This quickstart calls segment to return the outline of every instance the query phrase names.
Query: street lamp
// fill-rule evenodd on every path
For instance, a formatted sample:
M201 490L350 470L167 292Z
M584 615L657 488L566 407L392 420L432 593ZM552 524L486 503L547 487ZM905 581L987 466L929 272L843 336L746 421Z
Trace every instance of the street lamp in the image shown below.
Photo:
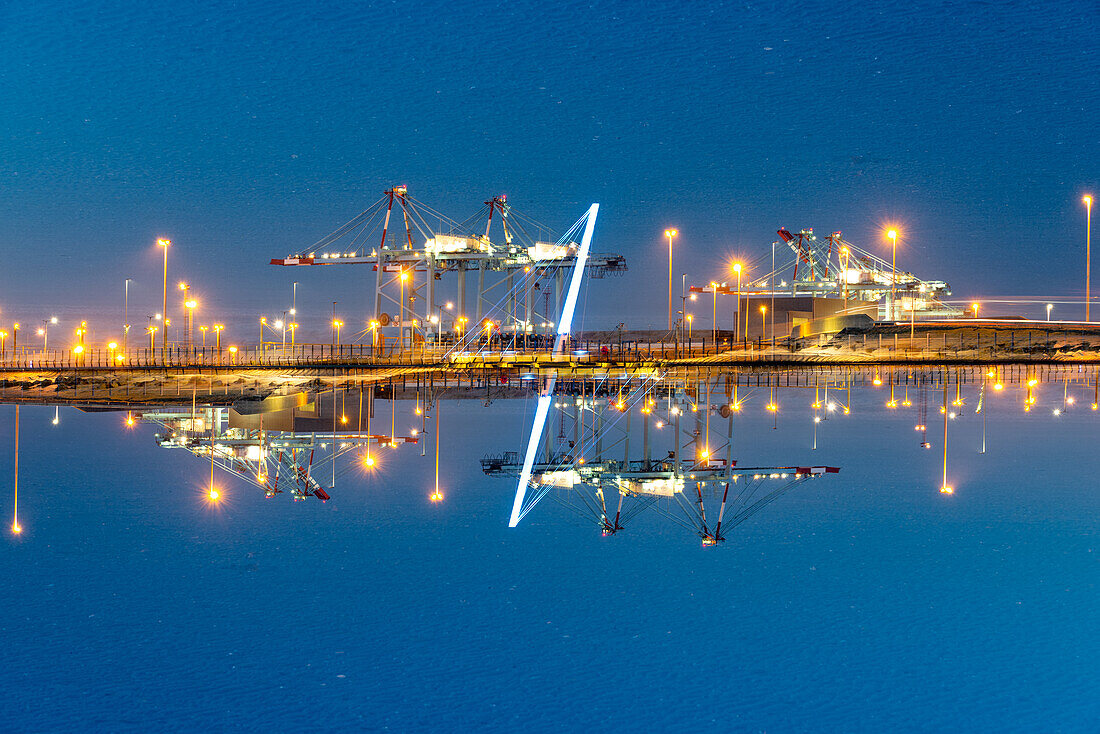
M887 237L892 241L892 265L890 309L889 320L895 320L896 282L896 243L898 234L895 229L890 229L887 233Z
M155 334L158 329L158 327L150 325L147 330L149 334L150 340L150 350L151 354L155 347L154 343L155 339Z
M187 310L187 331L187 343L189 350L193 344L193 331L192 327L193 321L193 312L197 305L197 301L190 299L183 303Z
M741 263L735 263L733 266L733 270L737 277L737 295L735 313L735 319L736 339L740 342L740 303L742 283L741 276L743 267Z
M225 329L224 325L219 324L215 324L213 327L216 337L216 348L220 355L221 348L220 344L221 340L221 332Z
M971 309L973 313L973 316L976 320L978 317L980 305L978 302L973 302L971 305Z
M448 302L443 306L438 307L438 316L433 316L433 319L437 320L438 331L437 340L437 347L441 344L442 340L443 311L453 309L453 302Z
M715 345L717 344L717 304L718 284L713 281L710 284L713 298L712 319L712 338Z
M8 334L6 331L0 330L0 359L3 359L6 355L6 347L5 345Z
M199 328L202 333L202 348L205 349L205 345L206 333L209 327L202 324Z
M672 321L672 289L673 267L673 253L672 246L673 238L678 235L678 231L674 229L666 229L664 233L668 240L668 330L671 331L673 326Z
M1046 304L1046 319L1049 323L1050 317L1053 306L1054 305L1050 303Z
M338 319L334 319L332 323L334 330L335 328L336 342L336 346L339 347L340 345L340 330L343 325L342 321Z
M184 309L186 312L190 285L181 281L178 285L179 290L183 293L183 303ZM188 328L188 336L187 345L190 346L190 328Z
M58 321L57 317L52 317L47 320L43 320L43 327L37 330L38 335L43 336L43 352L45 353L48 348L48 329L49 325L56 325Z
M377 331L380 325L378 321L373 319L367 323L372 333L372 340L371 344L372 348L372 354L376 350L377 346L378 338L378 333Z
M399 274L399 297L400 301L399 306L398 333L398 342L399 350L403 351L404 326L405 306L405 284L409 277L408 272L402 268Z
M1084 195L1083 200L1086 206L1087 219L1086 230L1086 323L1090 321L1090 291L1091 269L1091 207L1092 199L1091 195Z
M168 249L172 242L168 239L162 238L157 240L157 245L164 248L163 294L162 313L167 319L167 280L168 258ZM166 345L167 329L165 328L162 334L162 356L166 349Z
M259 347L262 352L263 346L263 335L264 327L267 323L266 317L260 317L260 336Z
M130 282L132 282L133 278L126 278L124 282L124 351L128 353L128 336L131 326L129 323L128 314L128 291Z
M761 305L760 309L762 321L761 343L763 343L765 337L766 329L766 319L767 305Z

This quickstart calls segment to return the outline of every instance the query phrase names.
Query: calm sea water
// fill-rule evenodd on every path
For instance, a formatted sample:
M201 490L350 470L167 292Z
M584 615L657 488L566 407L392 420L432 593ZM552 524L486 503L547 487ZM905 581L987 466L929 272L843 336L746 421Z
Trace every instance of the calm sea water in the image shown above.
M161 309L160 235L174 240L170 277L190 280L206 320L228 323L227 339L251 341L257 317L287 310L295 280L303 339L326 340L333 299L350 324L370 311L368 276L357 268L270 268L267 261L307 248L397 183L442 212L463 220L491 195L506 192L516 208L561 231L595 201L602 203L594 249L628 256L629 276L589 283L580 328L663 324L650 284L664 282L664 227L678 227L676 269L694 283L726 278L733 258L764 273L778 226L835 231L882 254L882 224L900 222L898 267L950 281L959 297L1043 295L1066 318L1080 316L1083 191L1100 192L1096 2L800 3L383 3L101 3L57 1L0 4L0 324L60 316L60 335L87 318L93 342L117 338L126 277L134 323ZM979 429L971 414L952 435L954 497L940 497L937 452L919 449L910 416L891 420L871 410L821 426L821 449L811 453L809 417L786 405L776 432L758 416L738 427L737 456L744 463L837 463L844 471L783 498L711 550L656 517L642 517L622 536L605 539L546 502L517 530L506 529L512 486L479 474L480 455L520 447L521 405L447 407L443 505L427 503L432 464L408 448L386 457L376 475L342 481L329 503L289 503L231 483L221 510L204 506L202 462L154 447L148 426L127 434L117 416L23 411L23 537L0 540L0 730L197 730L1058 731L1100 731L1100 681L1095 414L1003 416L989 425L989 453L978 456ZM0 408L0 490L11 475L11 407Z
M483 453L517 446L522 404L445 406L443 505L429 505L432 462L409 448L383 455L377 477L344 480L328 504L265 500L257 491L228 480L226 504L215 512L203 504L204 467L197 458L154 448L148 427L124 433L117 416L64 413L57 428L46 409L23 409L23 538L6 538L0 557L0 621L4 730L305 730L309 729L550 731L563 729L806 731L1097 731L1100 695L1096 459L1085 448L1096 421L1087 411L1054 418L991 413L988 453L979 456L980 425L971 415L952 426L951 475L959 491L951 498L938 494L939 454L919 449L911 419L866 411L822 424L817 453L809 451L810 423L792 407L774 431L763 417L743 419L735 440L742 463L836 462L844 471L796 490L745 524L721 547L708 549L664 519L643 516L622 535L605 539L549 502L539 506L517 530L506 529L512 486L480 475L476 461ZM0 476L11 476L11 422L0 429Z

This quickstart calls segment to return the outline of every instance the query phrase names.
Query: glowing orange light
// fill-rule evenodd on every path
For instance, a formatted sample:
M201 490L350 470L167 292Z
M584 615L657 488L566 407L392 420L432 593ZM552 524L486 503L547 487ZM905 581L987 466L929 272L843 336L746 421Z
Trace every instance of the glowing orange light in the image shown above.
M220 494L217 489L212 487L208 493L208 498L213 502L217 502L220 498Z

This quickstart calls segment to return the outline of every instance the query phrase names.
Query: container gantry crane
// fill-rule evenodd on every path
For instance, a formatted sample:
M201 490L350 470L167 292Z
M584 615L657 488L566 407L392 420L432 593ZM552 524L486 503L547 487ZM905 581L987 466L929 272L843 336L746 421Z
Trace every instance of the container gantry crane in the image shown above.
M269 261L276 266L369 265L375 273L373 306L369 329L397 328L399 337L430 340L444 334L461 334L480 328L488 315L499 317L494 326L503 335L551 334L561 309L565 279L576 261L576 242L553 242L550 229L514 209L504 195L491 197L476 214L459 223L409 195L407 186L395 186L361 213L302 252ZM627 271L626 257L614 254L590 254L585 267L589 276L598 278ZM440 304L437 283L446 274L456 275L456 297L448 314ZM477 273L473 305L468 300L468 278ZM396 234L392 225L395 209L402 213ZM495 234L494 222L499 223L500 234Z

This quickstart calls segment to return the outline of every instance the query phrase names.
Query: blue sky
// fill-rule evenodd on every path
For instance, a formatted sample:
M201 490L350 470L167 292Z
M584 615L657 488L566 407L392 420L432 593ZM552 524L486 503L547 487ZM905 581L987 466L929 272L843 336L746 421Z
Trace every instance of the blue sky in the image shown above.
M493 193L507 192L516 208L563 229L593 200L602 203L596 248L629 256L629 278L589 291L589 316L643 326L662 320L642 297L664 268L660 231L670 224L681 230L677 270L700 282L721 276L730 258L764 255L778 227L841 230L858 245L880 246L882 223L901 222L900 266L951 282L960 298L1045 293L1080 298L1085 223L1080 194L1097 186L1098 12L1093 3L681 3L509 3L501 6L455 3L244 4L9 3L0 12L0 240L8 264L0 275L0 311L13 317L45 307L81 313L119 308L122 277L135 277L133 296L140 304L159 300L156 235L174 239L172 275L191 280L208 306L229 320L285 308L291 279L303 281L300 297L317 308L340 298L350 311L366 310L365 273L276 269L265 263L310 244L367 206L392 183L407 183L416 197L462 220Z

